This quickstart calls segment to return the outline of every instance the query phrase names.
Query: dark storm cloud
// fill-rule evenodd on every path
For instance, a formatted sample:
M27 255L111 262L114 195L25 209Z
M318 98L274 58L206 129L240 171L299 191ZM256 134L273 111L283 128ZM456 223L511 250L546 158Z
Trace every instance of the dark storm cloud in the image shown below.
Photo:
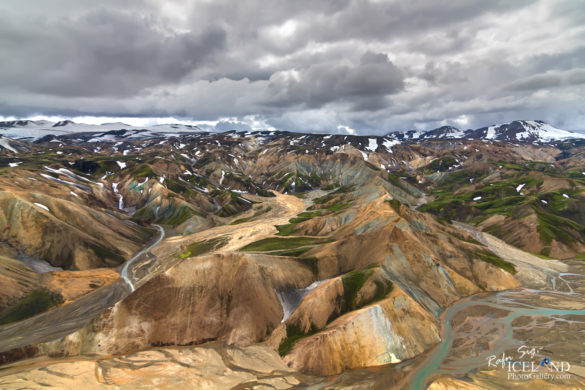
M104 9L96 9L71 18L56 20L0 21L4 29L11 33L14 40L3 39L0 47L4 56L0 80L4 86L14 86L38 93L61 96L128 96L139 92L146 88L179 81L211 57L213 53L224 48L226 35L220 27L209 26L199 33L176 33L164 30L168 27L154 16L136 14L123 11Z
M392 130L433 127L445 123L465 128L518 119L543 119L570 129L585 129L585 69L585 32L582 28L585 9L579 0L454 0L447 3L430 0L302 0L296 1L274 0L227 1L179 0L162 2L154 0L101 1L77 0L3 0L0 5L0 115L32 115L172 116L205 121L208 129L244 129L272 126L288 130L345 131L379 134Z
M269 103L283 107L294 105L301 105L311 108L318 108L328 103L339 101L348 101L367 99L372 99L376 101L386 95L394 93L403 88L403 76L401 71L388 59L387 55L366 52L361 58L358 64L352 65L338 65L334 63L327 63L314 65L302 71L294 71L278 74L270 82L269 89L272 93L270 97Z

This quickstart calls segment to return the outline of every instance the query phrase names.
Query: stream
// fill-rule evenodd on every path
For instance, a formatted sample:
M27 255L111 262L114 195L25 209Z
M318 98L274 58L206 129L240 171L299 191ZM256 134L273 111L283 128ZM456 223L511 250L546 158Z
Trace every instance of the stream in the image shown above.
M577 327L577 333L585 332L585 296L580 288L585 287L585 275L577 273L559 273L558 280L564 282L568 291L556 291L557 285L553 285L554 290L519 289L477 295L463 299L446 310L442 315L442 342L431 350L412 374L409 389L414 390L425 389L432 381L442 374L454 376L463 376L471 372L495 369L487 363L490 357L510 356L510 351L515 352L524 345L531 346L536 345L547 353L567 351L565 347L556 350L549 345L537 345L544 339L552 344L559 342L555 336L566 331L556 329L558 323L563 322ZM466 344L466 350L453 343L457 340ZM538 334L540 328L552 329L548 333ZM521 326L522 320L531 322L530 326ZM462 324L467 322L465 326L454 326L458 319ZM563 360L553 354L549 357L553 360ZM574 334L576 340L582 340L582 336ZM548 356L541 353L538 358L543 359ZM566 316L584 316L579 319ZM538 341L533 343L531 337ZM580 353L572 359L579 358Z
M39 314L21 321L0 326L0 352L8 351L12 349L54 340L69 334L85 325L93 318L126 297L134 291L136 284L145 278L135 274L136 265L145 260L150 251L164 239L166 233L160 225L154 225L159 231L159 235L155 241L135 254L132 258L125 262L121 270L119 279L113 283L94 290L70 303Z

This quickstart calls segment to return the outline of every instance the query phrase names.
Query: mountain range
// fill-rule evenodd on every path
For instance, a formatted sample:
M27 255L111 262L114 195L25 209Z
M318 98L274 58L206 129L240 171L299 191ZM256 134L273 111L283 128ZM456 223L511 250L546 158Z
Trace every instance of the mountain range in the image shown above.
M464 132L451 127L375 136L258 131L207 132L185 126L134 128L120 124L86 126L75 122L3 122L0 140L0 365L0 387L13 388L50 386L65 388L115 386L141 388L151 386L195 388L406 388L428 383L431 389L506 388L505 370L485 372L488 354L510 352L511 345L537 345L543 338L559 340L546 353L569 362L576 373L584 371L581 356L585 250L585 137L535 121L521 121ZM561 385L583 389L585 381L576 376Z
M511 122L472 130L472 129L463 130L450 126L443 126L432 130L424 131L417 130L397 131L386 134L387 138L403 141L408 140L453 139L479 139L514 142L551 142L574 139L585 139L585 133L580 133L559 129L542 121L534 120L517 120ZM99 125L91 125L74 122L70 120L55 122L43 120L16 120L0 122L0 135L10 138L33 141L48 135L64 135L81 132L133 131L136 137L146 138L166 134L174 134L194 132L205 132L200 127L192 125L176 124L167 124L148 126L133 126L122 123L106 123Z

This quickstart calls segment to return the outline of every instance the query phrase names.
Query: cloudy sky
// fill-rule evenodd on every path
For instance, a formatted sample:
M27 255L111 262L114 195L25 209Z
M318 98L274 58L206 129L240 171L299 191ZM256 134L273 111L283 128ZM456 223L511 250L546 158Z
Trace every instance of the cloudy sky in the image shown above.
M110 0L1 0L0 5L0 112L1 118L50 116L55 118L84 116L87 121L108 121L120 117L127 122L165 121L169 118L224 128L274 128L296 131L383 133L414 128L427 129L447 124L469 129L516 119L541 119L568 130L585 130L585 6L582 0L409 0L247 0L243 1L203 0Z

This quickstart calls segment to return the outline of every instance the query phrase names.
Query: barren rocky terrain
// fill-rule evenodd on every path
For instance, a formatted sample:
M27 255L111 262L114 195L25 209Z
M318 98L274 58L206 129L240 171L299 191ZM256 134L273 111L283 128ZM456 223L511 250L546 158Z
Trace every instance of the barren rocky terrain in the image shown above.
M500 388L504 373L484 370L486 353L513 350L520 343L545 344L541 329L553 329L562 342L546 346L549 355L572 362L571 379L556 385L577 388L582 385L583 366L579 349L566 347L579 340L583 327L581 259L585 253L585 172L582 141L512 143L501 140L469 139L415 139L398 142L395 138L260 132L239 132L153 135L122 131L47 136L34 142L16 141L0 151L0 358L0 388L75 387L272 388L310 387L353 388Z

